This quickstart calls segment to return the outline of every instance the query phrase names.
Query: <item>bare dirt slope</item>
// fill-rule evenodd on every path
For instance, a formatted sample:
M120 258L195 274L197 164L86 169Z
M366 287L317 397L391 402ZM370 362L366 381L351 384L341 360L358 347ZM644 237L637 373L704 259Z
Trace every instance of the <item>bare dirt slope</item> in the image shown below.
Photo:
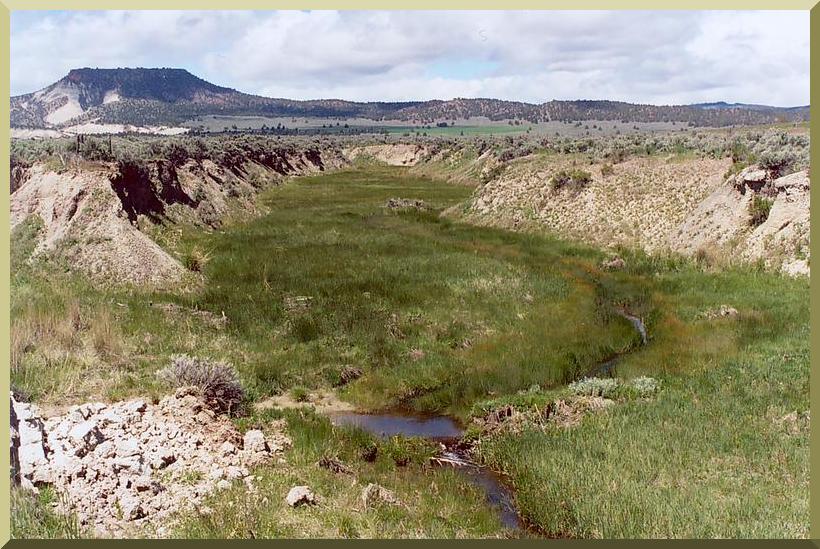
M690 213L677 231L670 235L669 244L671 248L692 254L702 250L711 250L715 253L735 255L750 261L762 260L768 263L780 265L789 274L808 274L810 211L809 191L810 185L808 171L802 171L775 179L764 170L752 167L728 179ZM750 206L756 196L771 203L771 208L767 219L755 227L750 220Z
M682 161L655 157L631 159L613 166L614 174L603 175L601 164L576 166L592 174L592 181L583 189L552 189L551 178L560 170L573 168L573 157L551 155L540 159L525 158L511 164L500 177L491 181L478 191L472 203L472 219L492 222L497 221L508 226L538 225L545 226L562 235L605 246L612 244L637 245L649 250L662 248L668 236L704 198L719 187L730 164L728 160L699 159Z
M369 157L392 166L413 166L420 162L428 153L427 148L420 145L412 144L386 144L382 145L368 145L360 147L354 147L345 151L345 156L352 161L360 157Z
M130 221L111 184L112 171L102 169L86 170L58 173L50 171L43 166L35 166L24 184L11 195L11 221L12 229L31 216L37 216L43 223L43 232L33 255L38 256L45 253L56 253L70 260L73 266L97 279L111 279L155 286L180 280L184 272L182 265L167 253Z
M521 230L547 229L568 238L577 239L601 246L622 245L639 247L651 253L672 251L690 255L703 254L743 261L763 261L769 266L793 274L808 274L809 179L806 171L779 178L755 166L727 179L725 174L731 166L731 160L688 157L636 157L614 165L610 171L602 164L584 165L568 155L527 156L510 163L500 176L480 187L470 202L466 216L470 221ZM552 179L560 170L585 169L593 178L584 185L553 188ZM749 205L756 193L773 203L768 219L757 227L751 226ZM745 181L751 177L760 181Z
M185 221L214 228L234 208L251 214L257 211L253 199L258 192L290 175L302 175L340 167L348 161L335 149L320 151L293 149L264 165L250 162L233 169L222 167L209 160L197 161L190 160L180 167L165 160L153 160L139 166L84 162L73 166L54 167L53 163L38 163L19 175L20 185L11 195L11 229L32 218L41 220L43 227L33 257L49 254L65 259L67 264L101 282L128 283L157 287L180 283L188 273L179 260L173 257L150 237L157 228L169 222Z

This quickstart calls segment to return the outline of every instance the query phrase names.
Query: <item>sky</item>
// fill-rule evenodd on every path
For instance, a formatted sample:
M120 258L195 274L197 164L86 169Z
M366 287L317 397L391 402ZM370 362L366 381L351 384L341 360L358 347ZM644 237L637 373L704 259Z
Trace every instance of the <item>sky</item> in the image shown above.
M809 104L809 12L637 11L493 11L266 11L94 11L54 12L14 11L11 18L11 94L17 95L41 89L78 67L182 67L211 82L258 95L299 99L333 98L366 101L393 101L484 97L540 103L554 99L606 99L655 104L679 104L720 101L792 106Z

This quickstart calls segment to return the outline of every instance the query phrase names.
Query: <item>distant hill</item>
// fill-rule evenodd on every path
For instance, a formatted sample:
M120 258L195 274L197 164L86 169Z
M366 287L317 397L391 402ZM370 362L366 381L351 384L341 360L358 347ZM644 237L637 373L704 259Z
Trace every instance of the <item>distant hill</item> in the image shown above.
M62 79L39 91L11 98L11 126L35 128L63 127L84 122L142 125L177 125L201 115L250 115L280 117L360 118L425 123L482 116L494 120L519 120L535 123L547 121L619 120L625 122L674 122L697 126L749 125L809 120L808 106L789 108L723 103L707 103L677 106L655 106L612 101L554 101L538 104L483 98L401 102L355 102L331 99L303 101L256 96L212 84L183 69L163 68L129 68L107 69L80 68L72 70Z

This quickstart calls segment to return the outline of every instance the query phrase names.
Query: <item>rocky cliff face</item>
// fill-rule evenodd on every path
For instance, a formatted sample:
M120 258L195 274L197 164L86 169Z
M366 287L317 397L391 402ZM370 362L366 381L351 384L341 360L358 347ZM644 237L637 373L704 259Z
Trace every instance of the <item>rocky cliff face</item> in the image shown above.
M672 249L691 254L704 250L735 256L750 261L762 260L770 266L780 267L789 274L809 274L810 183L808 170L777 178L759 167L750 167L729 178L692 211L678 229L669 237L669 244ZM770 208L765 218L757 225L752 217L753 205L756 199L766 208Z

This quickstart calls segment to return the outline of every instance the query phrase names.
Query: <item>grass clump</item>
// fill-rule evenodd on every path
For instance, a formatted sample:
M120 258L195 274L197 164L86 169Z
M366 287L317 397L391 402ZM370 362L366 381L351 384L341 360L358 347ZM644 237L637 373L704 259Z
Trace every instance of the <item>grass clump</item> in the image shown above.
M198 247L194 247L182 256L182 260L183 266L190 271L195 272L202 272L210 259L210 254Z
M773 201L759 195L755 195L749 205L749 225L752 227L757 227L763 224L768 219L773 203Z
M215 412L236 415L241 412L245 398L245 392L233 367L227 363L217 362L185 355L180 355L173 358L170 366L158 372L158 376L169 385L176 388L192 386L200 390L205 403Z
M11 529L10 534L12 539L79 539L88 537L88 533L81 528L75 516L62 514L55 511L54 506L57 496L55 492L49 487L42 487L38 495L17 486L12 486L10 494L10 521Z
M586 187L592 180L592 175L588 172L578 169L570 169L568 170L561 170L552 176L550 183L552 189L559 190L566 188L580 190Z
M309 400L310 394L309 390L302 386L296 386L291 389L290 394L292 399L297 402L306 402Z

